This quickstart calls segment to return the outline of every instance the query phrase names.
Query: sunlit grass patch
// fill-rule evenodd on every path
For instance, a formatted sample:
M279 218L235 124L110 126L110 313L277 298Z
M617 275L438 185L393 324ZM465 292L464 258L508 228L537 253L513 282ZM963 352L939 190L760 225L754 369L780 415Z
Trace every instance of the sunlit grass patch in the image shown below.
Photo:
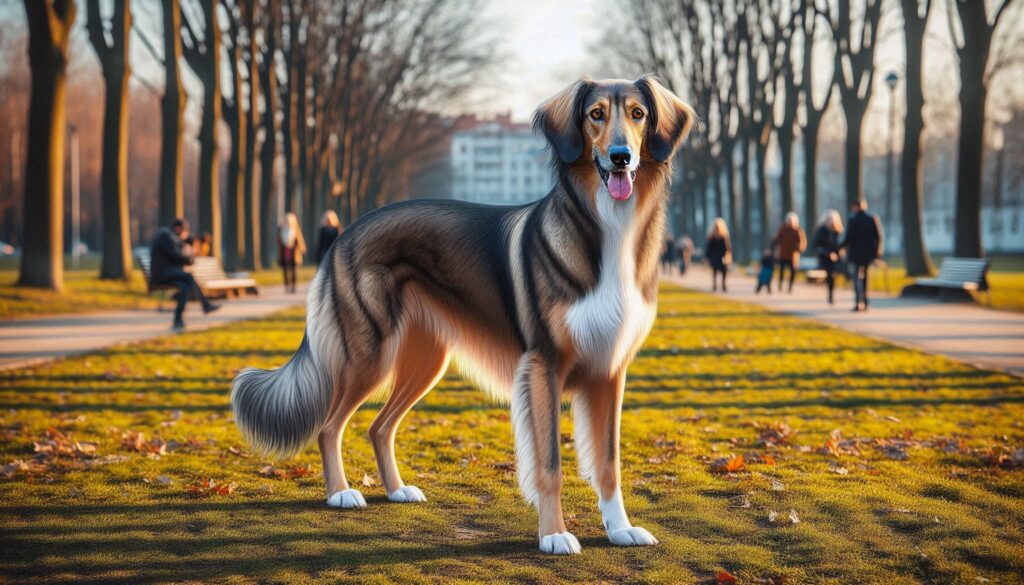
M346 471L370 503L366 511L328 511L315 447L291 461L273 462L251 454L231 421L227 397L232 376L241 366L280 366L299 344L304 323L300 309L211 331L176 336L0 375L0 512L4 519L0 571L10 578L43 582L89 580L412 582L709 582L723 569L749 584L780 575L795 583L1013 583L1024 574L1024 385L1020 379L897 347L804 320L676 288L664 288L656 326L631 370L622 427L624 494L635 524L649 528L663 544L648 549L619 549L606 544L592 490L575 476L571 416L563 415L567 524L584 546L583 556L567 559L546 558L536 550L536 516L517 495L509 415L453 373L406 418L397 440L404 480L425 490L427 504L399 505L386 502L366 433L375 409L360 409L346 433ZM723 458L736 464L730 473L716 463Z

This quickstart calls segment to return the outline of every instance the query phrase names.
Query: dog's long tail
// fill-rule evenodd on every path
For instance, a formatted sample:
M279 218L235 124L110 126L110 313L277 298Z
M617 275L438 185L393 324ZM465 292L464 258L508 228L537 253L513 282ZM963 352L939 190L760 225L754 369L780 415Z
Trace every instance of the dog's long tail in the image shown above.
M327 418L334 389L335 374L329 364L332 360L324 352L329 352L330 344L321 339L332 327L319 319L322 315L319 290L322 276L319 271L312 283L307 303L309 310L305 334L297 351L287 363L275 370L248 368L240 372L234 380L231 395L231 404L235 420L243 435L252 447L262 453L281 458L293 456L303 449L321 430Z

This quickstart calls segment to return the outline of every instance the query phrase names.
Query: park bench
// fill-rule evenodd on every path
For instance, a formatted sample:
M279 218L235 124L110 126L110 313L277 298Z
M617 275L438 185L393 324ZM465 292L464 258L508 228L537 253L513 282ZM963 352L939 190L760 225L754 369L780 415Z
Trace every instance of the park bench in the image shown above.
M990 267L988 260L982 259L949 257L943 260L939 273L936 277L917 278L913 283L903 288L901 297L925 297L936 298L946 301L973 301L972 292L989 293L989 286L987 280L987 273Z
M248 294L258 295L258 283L250 277L232 276L227 275L217 259L213 257L196 257L193 264L185 269L191 272L205 295L210 298L223 298ZM162 311L167 289L177 291L177 287L164 284L154 284L151 279L152 258L148 249L140 249L135 251L134 256L145 277L148 295L159 291L160 295L158 310Z

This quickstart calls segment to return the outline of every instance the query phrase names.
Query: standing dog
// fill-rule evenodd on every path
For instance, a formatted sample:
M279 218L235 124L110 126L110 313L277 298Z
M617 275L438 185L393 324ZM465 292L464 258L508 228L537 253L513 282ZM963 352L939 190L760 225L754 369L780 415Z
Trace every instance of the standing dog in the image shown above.
M579 553L579 541L566 530L561 507L560 401L571 395L580 474L594 485L608 538L616 545L652 545L658 542L646 529L631 526L624 508L620 484L620 422L626 370L652 325L656 314L658 263L664 233L670 159L696 118L691 108L650 77L634 81L579 81L541 105L533 121L551 145L557 184L546 197L529 205L512 207L486 206L450 200L416 200L388 206L364 216L338 238L310 285L305 336L292 360L277 370L246 369L235 378L231 398L235 419L246 439L258 450L280 456L294 455L316 436L322 457L329 507L365 507L364 497L346 481L341 454L342 433L352 413L377 390L390 387L389 397L368 430L388 499L399 503L426 501L420 489L403 484L394 456L394 437L401 419L439 380L454 356L463 372L488 391L511 402L519 484L525 499L538 508L540 550L551 554Z

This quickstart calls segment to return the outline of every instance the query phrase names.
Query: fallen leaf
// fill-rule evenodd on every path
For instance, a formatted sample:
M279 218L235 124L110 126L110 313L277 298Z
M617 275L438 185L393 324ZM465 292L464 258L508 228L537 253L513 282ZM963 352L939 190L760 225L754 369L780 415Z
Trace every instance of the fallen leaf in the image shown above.
M716 575L716 585L733 585L737 583L737 578L728 572L724 570L719 570Z
M885 417L887 421L898 423L902 421L898 418L890 415Z
M780 481L774 478L769 478L772 491L785 491L786 489L784 484Z
M375 485L376 483L375 479L369 476L368 474L364 473L363 477L361 482L364 487L370 487Z
M777 520L779 513L774 510L769 510L768 517L769 522L773 523Z
M741 508L746 509L752 507L748 494L742 494L737 496L736 496L729 499L731 507L736 508Z
M199 481L191 485L187 486L186 491L191 497L200 498L210 497L216 495L227 495L233 492L236 487L236 483L222 484L218 484L215 480L207 478Z
M828 469L830 472L845 476L848 475L849 472L847 468L834 463L830 463Z
M720 458L713 461L711 465L712 471L716 473L731 473L743 470L745 467L744 459L742 454L727 458Z
M793 524L797 524L801 522L801 521L795 510L796 509L791 509L791 510L788 516L789 521Z

